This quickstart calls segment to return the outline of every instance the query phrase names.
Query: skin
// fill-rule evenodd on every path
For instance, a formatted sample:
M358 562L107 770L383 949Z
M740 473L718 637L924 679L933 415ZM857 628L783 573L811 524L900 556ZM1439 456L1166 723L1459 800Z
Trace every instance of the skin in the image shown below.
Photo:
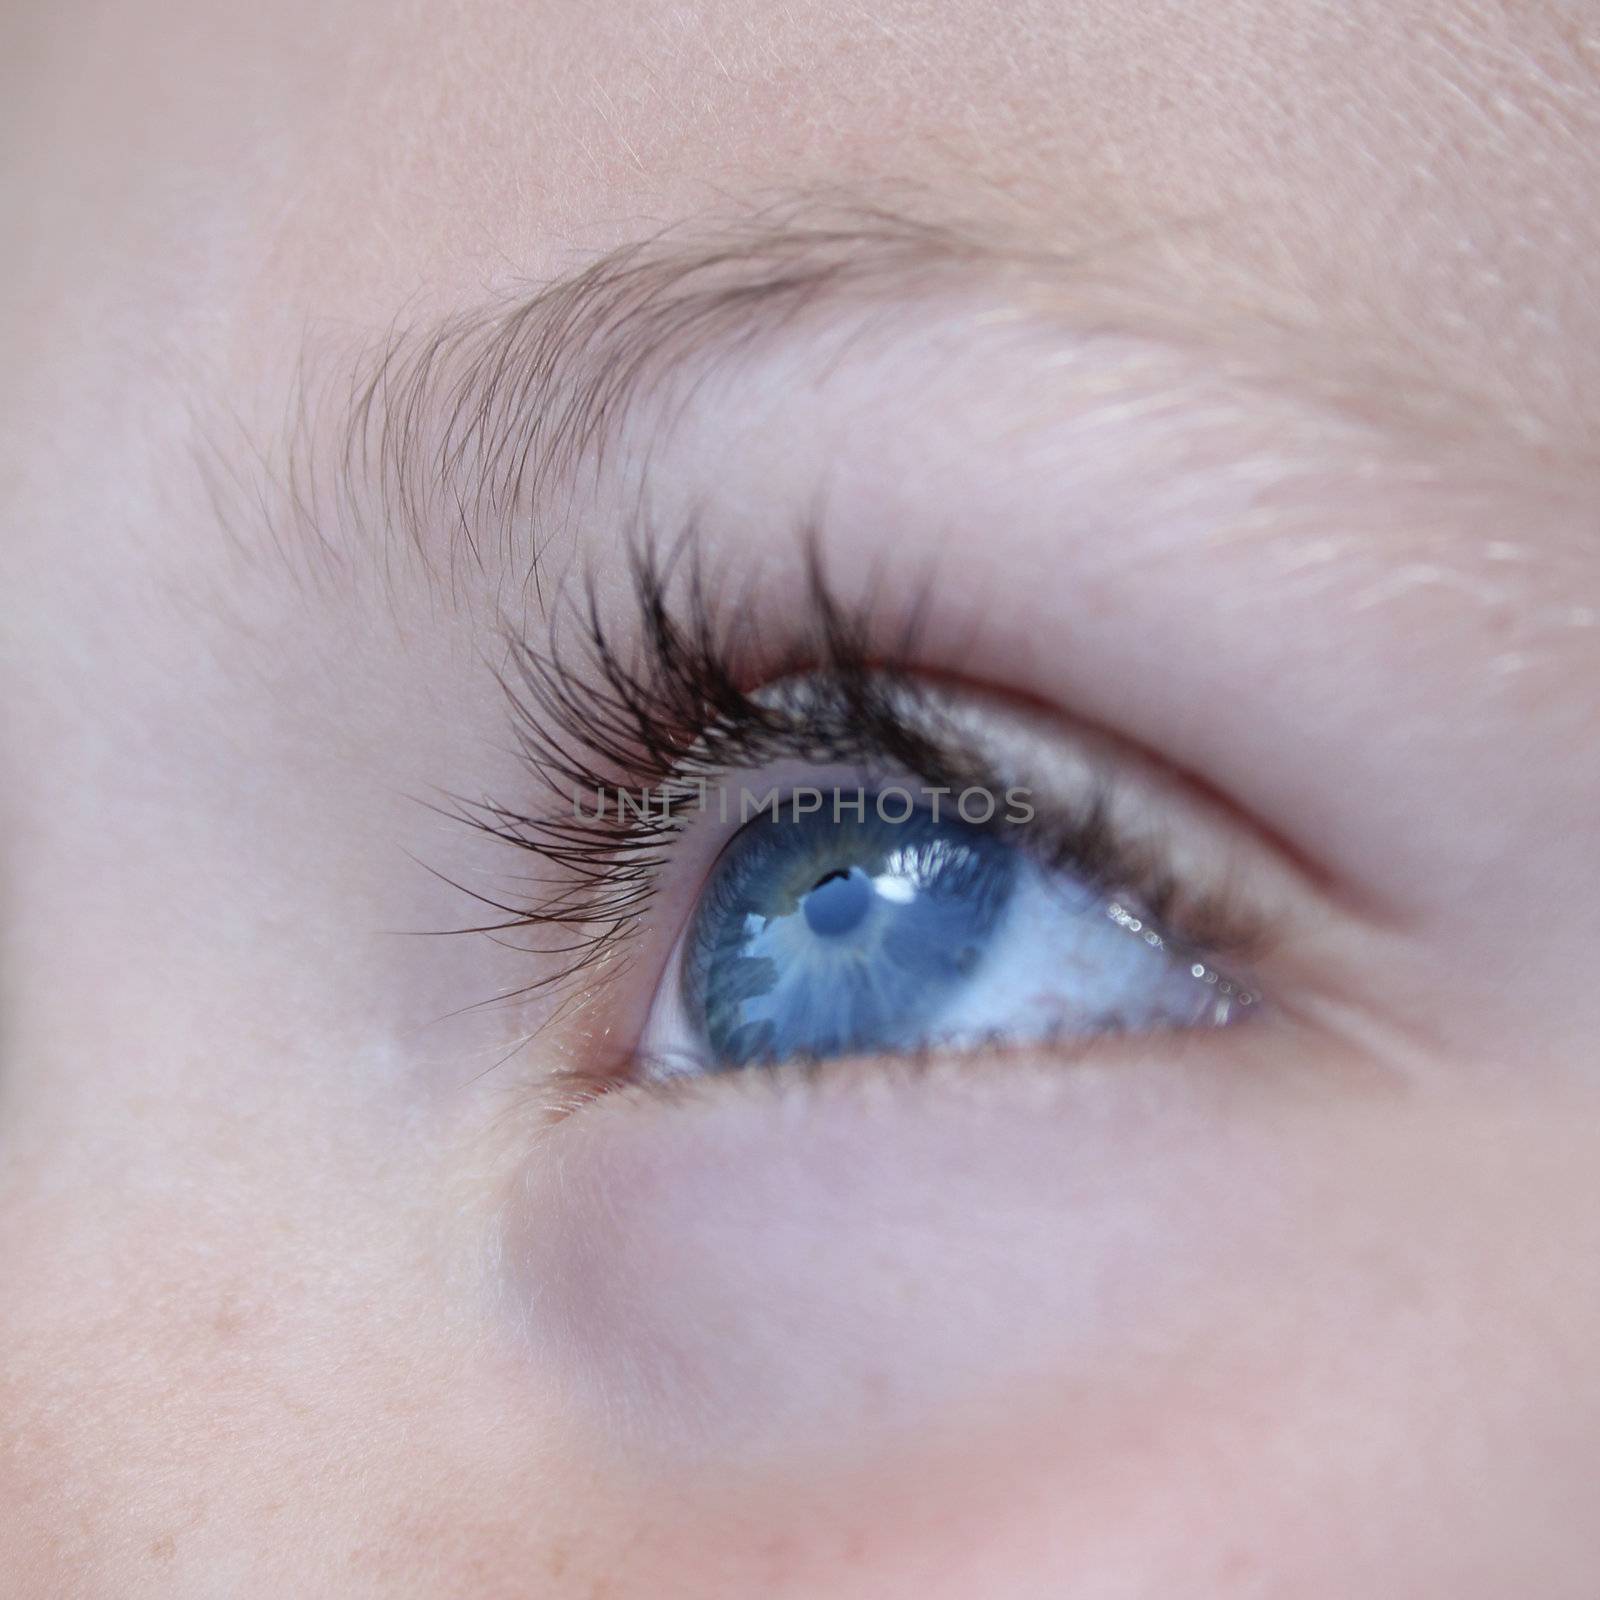
M234 4L13 7L2 106L8 236L0 340L0 1568L14 1596L731 1597L1593 1595L1600 1444L1600 1138L1592 958L1600 932L1600 562L1591 532L1600 341L1600 42L1577 4L926 4ZM1279 914L1260 972L1270 1011L1239 1031L902 1068L846 1062L806 1086L720 1084L678 1099L616 1093L552 1123L549 1079L640 1024L713 842L703 836L657 903L641 958L575 1006L470 1007L527 985L548 952L402 934L475 920L451 879L499 886L523 861L417 804L440 790L515 795L505 707L486 665L517 557L450 583L445 529L396 559L374 514L334 529L334 579L235 485L271 481L284 414L333 428L305 386L321 355L575 269L665 223L813 194L859 196L1051 259L1108 261L1092 289L1054 268L893 290L882 336L840 342L832 315L731 365L644 453L614 452L562 523L551 572L592 562L606 607L626 614L617 529L644 487L667 523L696 513L712 560L763 559L777 608L798 560L792 530L825 497L843 588L900 591L937 555L923 664L1155 757L1180 814Z

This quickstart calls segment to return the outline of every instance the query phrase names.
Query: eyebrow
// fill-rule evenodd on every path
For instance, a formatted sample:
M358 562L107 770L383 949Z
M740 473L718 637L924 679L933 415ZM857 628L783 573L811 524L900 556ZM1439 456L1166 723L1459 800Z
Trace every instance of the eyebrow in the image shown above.
M1257 405L1286 402L1317 426L1399 441L1453 432L1426 374L1375 387L1371 373L1330 343L1315 317L1300 325L1277 304L1267 315L1232 297L1223 305L1174 291L1171 262L1142 258L1137 237L1106 238L1078 251L1039 244L1009 228L927 220L889 206L811 196L762 209L678 224L604 254L568 274L439 318L397 319L382 335L339 349L306 341L283 428L266 442L241 424L245 447L230 449L214 418L196 419L196 457L218 526L247 562L267 550L299 579L319 588L375 566L386 588L409 566L455 593L474 578L542 593L541 560L588 477L597 484L611 462L648 463L655 439L628 429L651 399L692 397L700 381L814 322L847 339L864 323L847 313L895 312L945 293L966 293L977 325L1017 322L1046 327L1078 343L1104 332L1125 352L1092 367L1085 399L1107 416L1141 407L1176 416L1182 389L1201 368ZM1184 374L1151 376L1126 356L1130 343L1183 356Z
M377 551L388 571L398 550L453 584L464 561L484 572L520 560L537 580L536 510L570 493L580 469L598 475L642 403L692 368L704 373L799 325L813 311L896 303L974 278L1060 272L1059 259L880 207L807 203L672 228L607 253L571 274L436 321L397 324L354 352L307 351L300 363L287 423L276 440L240 453L225 450L214 428L201 430L200 466L213 507L237 545L249 542L241 507L257 525L265 518L270 548L319 582Z

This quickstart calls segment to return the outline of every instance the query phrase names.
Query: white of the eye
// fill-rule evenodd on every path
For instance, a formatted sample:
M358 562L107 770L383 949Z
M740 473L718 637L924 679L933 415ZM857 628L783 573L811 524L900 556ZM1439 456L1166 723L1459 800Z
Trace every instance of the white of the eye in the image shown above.
M1116 902L1106 902L1031 861L1024 861L1001 923L987 943L977 969L929 1023L929 1042L955 1048L996 1038L1018 1040L1120 1029L1192 1028L1224 1024L1245 997L1201 963L1175 956L1158 934Z

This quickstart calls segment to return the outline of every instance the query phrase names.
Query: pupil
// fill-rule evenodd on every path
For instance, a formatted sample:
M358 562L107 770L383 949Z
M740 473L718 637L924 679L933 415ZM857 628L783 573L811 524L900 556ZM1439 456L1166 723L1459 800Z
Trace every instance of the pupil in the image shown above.
M872 898L872 888L867 875L858 868L832 870L825 874L801 900L808 926L820 937L838 937L856 928L867 914Z

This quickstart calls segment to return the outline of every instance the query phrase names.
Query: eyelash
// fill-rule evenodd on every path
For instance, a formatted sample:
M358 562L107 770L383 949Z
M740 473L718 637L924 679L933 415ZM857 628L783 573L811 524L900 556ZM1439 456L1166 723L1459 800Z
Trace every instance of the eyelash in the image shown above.
M636 929L665 875L691 804L735 774L782 760L892 768L934 788L1002 790L1006 786L942 719L912 661L926 609L924 591L887 618L872 598L844 605L828 580L819 536L807 531L804 607L785 609L787 632L770 638L754 591L737 595L708 581L692 531L668 546L644 537L631 546L629 566L636 624L623 643L604 619L597 586L591 579L574 611L557 615L544 647L508 632L508 667L499 674L530 783L544 803L530 807L453 796L444 813L551 866L558 875L522 904L466 890L506 919L460 931L500 934L554 929L563 941L538 956L550 966L509 1001L554 989L605 965ZM1117 824L1110 785L1101 780L1075 802L1037 805L1031 822L1007 825L1045 865L1067 868L1099 893L1125 900L1152 937L1180 954L1190 951L1253 956L1267 940L1261 919L1224 892L1193 893L1156 842L1131 839ZM649 811L574 806L574 797L608 790L650 795ZM803 700L765 695L764 686L803 679L809 688ZM627 1077L625 1064L601 1070L607 1082Z

